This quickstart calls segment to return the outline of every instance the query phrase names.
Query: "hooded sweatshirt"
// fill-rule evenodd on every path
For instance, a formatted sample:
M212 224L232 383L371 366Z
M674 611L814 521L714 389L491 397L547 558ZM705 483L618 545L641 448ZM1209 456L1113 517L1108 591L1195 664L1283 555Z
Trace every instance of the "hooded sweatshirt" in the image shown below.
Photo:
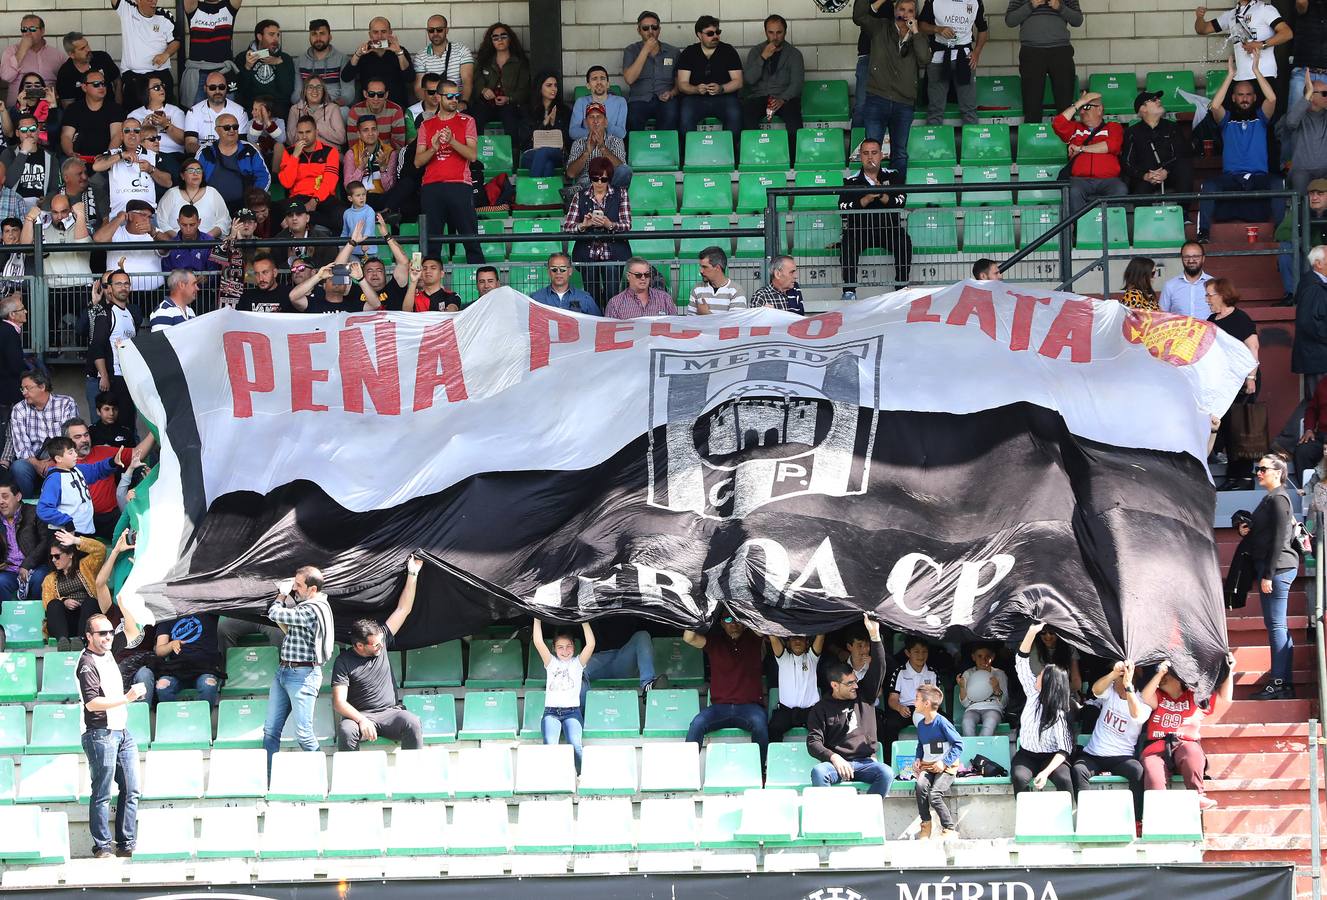
M807 749L816 759L826 762L836 753L846 760L859 760L873 758L877 748L877 723L874 704L883 684L885 672L885 656L883 644L878 640L871 642L871 660L864 678L859 680L857 698L853 700L837 700L829 692L811 709L807 722Z

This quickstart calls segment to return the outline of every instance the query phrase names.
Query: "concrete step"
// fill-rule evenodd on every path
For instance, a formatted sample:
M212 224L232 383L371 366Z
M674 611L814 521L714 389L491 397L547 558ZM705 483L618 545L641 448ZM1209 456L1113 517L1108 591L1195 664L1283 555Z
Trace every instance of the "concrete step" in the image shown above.
M1230 706L1220 709L1216 715L1218 720L1225 723L1258 723L1262 724L1306 722L1316 709L1316 699L1296 699L1292 700L1236 700Z
M1310 833L1311 819L1308 804L1301 794L1288 794L1284 798L1291 803L1285 806L1269 804L1264 806L1218 806L1203 813L1204 834L1291 835L1306 835ZM1278 796L1272 792L1269 797Z
M1308 721L1294 722L1266 723L1213 722L1204 724L1202 731L1202 740L1205 751L1210 754L1233 753L1304 753L1308 745Z
M1222 808L1250 808L1275 807L1279 809L1301 806L1307 809L1309 801L1309 780L1307 776L1300 778L1277 778L1265 779L1251 778L1209 779L1205 781L1205 787L1209 795L1218 800Z
M1307 779L1309 772L1309 756L1307 752L1284 753L1276 752L1259 752L1255 753L1213 753L1207 755L1207 773L1212 779L1221 780L1233 778L1258 778L1277 779L1284 778Z

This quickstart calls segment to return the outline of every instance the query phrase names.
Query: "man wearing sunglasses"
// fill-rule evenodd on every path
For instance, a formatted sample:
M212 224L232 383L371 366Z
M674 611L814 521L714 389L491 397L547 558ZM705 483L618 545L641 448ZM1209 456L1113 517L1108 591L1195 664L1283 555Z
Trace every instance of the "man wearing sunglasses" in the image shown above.
M1320 73L1310 73L1306 76L1303 94L1292 98L1290 109L1285 118L1283 140L1287 144L1293 164L1290 173L1290 185L1298 193L1304 193L1311 181L1327 177L1327 76Z
M167 97L174 97L174 83L169 62L180 47L180 41L175 37L176 25L171 13L159 8L158 0L111 0L111 5L120 19L122 54L120 66L122 72L124 101L130 109L146 103L146 77L151 74L161 77L167 86Z
M1084 91L1078 100L1059 114L1051 124L1056 134L1068 147L1069 196L1070 212L1076 211L1098 197L1127 195L1127 189L1121 178L1120 152L1123 144L1124 130L1118 122L1105 122L1100 94Z
M170 174L157 166L158 158L156 151L142 144L143 123L134 118L126 118L122 126L122 146L96 158L92 163L93 172L107 173L109 184L109 210L112 217L121 213L130 199L139 199L156 209L159 189L163 191L171 187L172 181Z
M680 49L661 41L661 20L657 14L647 10L638 15L637 30L641 40L627 46L623 52L623 78L629 86L627 98L627 131L645 130L648 119L654 118L656 129L662 131L676 131L680 112L680 104L677 100L676 73Z
M413 150L415 165L422 169L421 207L427 215L431 234L441 238L444 224L453 234L476 235L478 230L469 163L478 158L476 120L458 109L462 95L457 85L449 80L443 80L439 115L422 122ZM482 264L485 260L481 245L475 241L465 245L467 264Z
M80 88L86 73L94 69L103 72L111 86L111 94L118 102L121 97L120 71L109 54L102 50L93 50L87 38L79 32L71 31L63 37L63 46L69 57L58 69L55 80L56 94L61 107L66 107L83 95Z
M45 28L44 20L36 14L29 13L20 20L20 36L17 42L6 47L0 54L0 76L8 85L6 104L12 106L17 100L22 73L38 73L48 85L55 83L59 69L65 61L65 54L44 40Z
M230 210L236 210L243 206L246 191L256 188L265 191L271 183L271 175L258 149L253 144L239 139L239 124L235 115L227 111L216 118L217 140L202 148L197 154L197 159L203 164L205 182L220 194Z
M1193 190L1192 164L1190 160L1190 141L1172 118L1166 118L1162 92L1143 91L1135 97L1134 107L1139 119L1126 129L1120 158L1130 194L1187 193Z
M605 317L624 320L644 317L673 316L679 314L676 305L667 291L652 286L655 272L651 264L641 257L631 256L626 263L626 288L609 299L604 309Z
M41 146L38 139L39 126L35 118L29 114L19 116L15 125L15 135L18 139L17 146L7 146L0 153L0 161L4 174L4 186L14 192L22 204L21 214L25 214L54 189L58 182L58 173L54 157L49 150Z
M61 133L61 147L66 156L82 158L86 162L122 145L121 130L125 112L108 95L109 85L104 73L94 69L86 73L82 85L83 96L64 111Z
M237 134L248 134L250 121L243 106L228 97L229 87L226 75L219 71L207 73L204 83L206 98L189 109L185 119L185 152L189 155L196 155L200 148L218 140L219 134L217 123L222 116L231 116L239 128Z
M677 90L682 96L680 115L681 131L686 132L694 131L701 120L709 116L718 116L725 130L732 133L735 143L742 127L741 110L738 96L744 84L741 59L733 46L719 39L722 33L719 20L713 16L705 15L697 19L694 31L699 40L682 51L677 62Z
M530 295L532 299L544 305L579 313L597 316L602 315L600 308L591 295L585 291L572 286L570 282L572 269L570 257L564 253L559 252L548 256L547 267L549 275L549 284Z
M461 109L465 109L470 98L474 77L474 61L472 51L465 45L449 39L449 23L447 17L441 14L432 16L426 21L427 46L413 56L413 66L416 74L415 95L420 101L424 101L426 97L423 75L433 74L455 81L462 93Z
M386 82L381 79L373 79L367 83L364 94L364 99L352 105L349 109L347 124L352 132L357 130L360 118L372 116L375 121L380 138L395 147L404 146L407 141L407 132L404 108L390 99Z

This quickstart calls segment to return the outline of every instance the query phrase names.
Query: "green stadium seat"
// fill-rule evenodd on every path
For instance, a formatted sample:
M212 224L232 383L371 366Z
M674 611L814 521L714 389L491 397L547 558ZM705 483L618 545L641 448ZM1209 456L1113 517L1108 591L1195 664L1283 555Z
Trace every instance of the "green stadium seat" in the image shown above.
M756 744L724 743L710 743L706 749L704 771L703 792L707 794L720 793L739 793L762 786L762 775L759 748Z
M582 771L579 786L579 794L583 796L618 795L632 795L636 793L639 783L637 772L635 747L626 745L588 745L584 747Z
M264 697L268 694L278 666L279 649L271 646L237 647L228 649L226 657L226 667L227 679L222 688L222 695L226 697L256 695Z
M458 751L456 763L451 773L451 778L454 795L458 798L489 797L511 797L514 792L514 779L511 752L508 747L491 745L478 748L464 748Z
M42 811L38 818L37 826L40 848L40 855L34 859L28 860L28 864L44 866L62 865L70 861L72 857L70 850L70 831L68 813L60 811Z
M647 693L645 703L645 721L642 734L647 738L682 738L686 736L691 721L699 712L699 699L696 691L691 689L656 689Z
M187 860L193 857L195 848L194 810L190 808L160 808L139 810L137 822L138 831L134 855L136 861L168 861Z
M797 187L817 187L840 188L843 184L843 175L841 171L803 171L796 172L793 183ZM794 198L792 206L794 210L838 210L838 195L836 191L821 194L798 196Z
M573 836L575 828L575 818L572 800L567 798L546 800L522 800L518 808L518 816L513 839L513 848L516 853L570 853L573 848Z
M263 831L259 844L260 858L267 859L318 857L322 842L320 814L318 805L269 804L264 813Z
M509 258L513 261L544 262L551 253L563 251L562 242L558 240L512 243ZM555 218L545 219L518 220L513 223L513 234L559 233L561 229L561 220Z
M906 185L954 185L956 181L953 166L934 167L910 164L905 178ZM906 208L913 209L927 207L956 207L958 202L958 194L953 192L932 192L908 191L906 195Z
M906 226L913 243L914 252L925 254L953 254L958 252L957 220L954 209L923 209L909 212Z
M1020 246L1026 246L1058 224L1060 220L1060 212L1058 207L1035 206L1037 207L1021 207L1021 235Z
M526 744L516 747L516 765L514 787L515 794L522 795L538 794L542 795L573 794L576 789L576 777L573 748L567 742L555 745L535 744Z
M214 749L210 753L206 794L207 799L231 799L264 798L267 792L267 753L260 748L228 749Z
M780 173L754 172L739 173L736 209L737 213L764 213L768 207L767 191L771 188L781 188L786 186L786 177Z
M898 773L904 772L911 767L916 758L916 748L917 744L915 739L895 740L889 749L888 764ZM909 793L913 790L910 784L903 785ZM880 747L881 752L886 748ZM968 739L964 738L965 744ZM897 780L894 785L898 786Z
M1146 842L1201 842L1203 838L1203 826L1198 791L1177 790L1148 790L1144 792L1144 803L1142 840Z
M7 757L0 756L0 807L8 806L15 802L17 786L16 767L14 759Z
M576 100L589 95L589 88L585 85L579 85L574 88L573 98ZM614 84L609 86L609 93L619 96L623 96L623 92L620 86Z
M527 689L524 695L522 717L519 738L524 741L542 741L542 717L545 704L544 700L546 691L540 689Z
M145 756L142 772L142 799L150 801L185 800L201 799L204 795L204 764L202 751L194 749L175 750L149 750Z
M31 736L26 749L28 753L39 754L82 753L81 736L81 704L37 704L32 709Z
M637 692L632 690L590 690L586 696L584 735L585 739L635 737L640 735L641 729L639 698Z
M1160 206L1137 206L1134 211L1134 234L1132 246L1138 249L1149 248L1172 249L1180 247L1186 241L1184 211L1180 205L1162 205Z
M685 134L685 159L682 169L684 173L705 172L728 174L736 169L733 151L734 146L732 133L727 131L692 131Z
M443 804L429 803L396 804L392 809L391 825L387 833L386 855L391 856L413 856L440 855L446 852L446 809Z
M961 762L966 765L977 755L981 755L1003 767L1007 772L1011 770L1011 748L1008 734L998 734L991 736L964 737L961 755ZM1011 783L1009 776L997 777L971 776L961 779L961 783L967 785L1003 785ZM912 742L915 753L915 737Z
M782 130L746 130L741 133L740 146L739 166L742 170L753 171L787 171L791 166L787 133Z
M393 800L424 800L445 799L451 796L450 783L450 753L444 748L426 748L416 750L397 750L394 755L394 765L389 769L387 783L389 794Z
M1101 207L1097 207L1079 219L1077 225L1077 237L1075 245L1076 250L1102 250L1102 222ZM1119 206L1109 207L1107 218L1107 232L1110 249L1127 249L1129 244L1126 208Z
M156 710L156 730L152 745L153 750L205 749L211 746L211 707L206 700L190 701L172 701L158 703Z
M674 222L671 216L642 216L638 217L633 215L633 221L631 247L633 253L647 259L658 261L674 259L677 255L677 241L670 237L662 237L640 238L636 236L643 233L650 233L666 235L674 231Z
M809 787L802 792L802 815L801 836L808 840L836 843L850 843L860 841L866 832L867 822L862 816L849 814L851 808L857 806L858 792L850 786ZM868 806L874 806L876 810L882 810L879 802L870 797L865 797Z
M217 733L213 746L219 748L257 748L262 746L263 730L267 712L268 699L224 699L218 705Z
M197 847L197 856L201 859L208 858L231 859L251 859L257 856L260 842L257 808L250 806L212 807L200 809L198 813L201 823L200 837Z
M701 788L699 746L689 742L648 742L642 745L640 790L644 792L683 791L698 792Z
M402 686L407 688L460 687L463 681L462 641L454 640L437 645L410 650L405 652L405 672Z
M965 252L987 254L1012 252L1016 246L1013 208L980 207L965 209L964 246Z
M844 140L844 133L842 128L800 128L796 134L796 164L798 168L819 169L828 169L843 168L845 163Z
M632 850L635 827L631 799L623 797L610 797L579 801L574 832L573 848L577 853L590 852L626 852Z
M1225 69L1208 69L1205 74L1205 94L1208 99L1212 99L1223 82L1227 72Z
M676 213L678 208L675 181L672 175L639 173L633 176L627 192L634 220L635 215L670 215Z
M714 215L731 213L733 203L729 180L726 174L722 175L688 172L683 177L681 213L685 215Z
M336 737L336 720L333 714L331 695L322 695L316 699L312 721L315 737L321 748L335 743ZM295 736L295 719L293 715L287 718L281 737L281 746L283 750L298 749L299 746Z
M1006 124L967 124L962 126L962 162L965 168L974 165L1007 165L1012 163L1010 144L1010 127Z
M954 127L946 125L931 126L927 125L914 125L910 132L908 143L908 166L956 166L958 159L956 149Z
M272 758L271 773L267 797L268 801L320 802L325 799L328 791L327 758L322 752L308 752L295 750L276 753Z
M753 839L738 839L737 834L742 824L745 797L733 795L718 795L703 798L701 805L700 847L704 849L734 849L757 848L760 841ZM796 826L794 822L792 833L796 834ZM755 827L754 820L751 827Z
M803 120L809 122L844 122L850 119L851 113L848 84L846 80L806 80L804 84L801 100Z
M1077 826L1073 839L1078 843L1131 843L1135 836L1135 821L1132 795L1129 791L1111 790L1088 790L1079 793L1077 799Z
M487 262L496 263L506 259L509 248L516 246L503 241L481 242L481 249ZM478 223L478 234L500 236L505 234L505 219L485 219L481 218ZM444 259L448 258L445 248L450 247L450 260L454 263L465 263L465 246L459 243L443 244L440 249ZM329 688L330 678L324 680L324 686Z
M11 754L22 754L27 744L27 732L26 709L21 704L0 705L0 755Z
M678 135L676 131L636 131L628 134L628 164L634 173L645 172L662 172L671 173L680 169L680 157Z
M517 639L511 638L504 640L471 640L469 650L469 669L465 687L486 689L499 688L518 688L522 686L525 674L522 643Z
M980 113L997 113L1000 117L1009 116L1022 116L1021 77L1018 75L978 75L976 82L977 108Z
M1058 113L1063 109L1056 109L1050 80L1048 75L1043 83L1044 87L1042 104L1044 110L1053 110ZM1071 97L1077 98L1081 92L1081 81L1078 75L1075 74L1071 93Z
M696 260L699 253L707 247L717 245L727 253L732 253L732 239L728 238L693 237L680 239L679 256L682 259ZM730 218L726 215L718 216L689 216L683 217L680 228L684 230L717 230L730 228ZM698 262L695 268L698 274ZM685 283L690 283L685 280L679 279ZM696 280L700 279L697 273Z
M837 213L798 213L793 216L793 233L792 254L797 257L812 256L838 256L837 245L842 238L843 216Z
M769 744L766 765L765 787L770 789L779 788L788 788L799 790L811 785L810 771L818 762L808 751L804 741L786 741Z
M79 757L72 754L28 754L22 760L20 766L17 802L21 804L75 802L79 800L82 781L80 774Z
M558 214L562 207L561 196L562 179L557 177L540 177L526 176L516 178L515 207L510 214L514 217L540 218ZM546 207L544 208L524 208L519 207Z
M336 858L357 857L379 857L383 855L385 840L382 807L376 804L333 804L328 807L327 823L323 838L323 856Z
M1016 795L1015 842L1023 843L1072 842L1075 834L1072 807L1073 798L1068 792L1050 791L1028 791Z
M1090 75L1088 90L1101 95L1105 115L1134 115L1133 101L1139 91L1137 77L1132 71L1125 73L1098 73Z
M653 642L656 673L667 676L671 684L680 687L698 686L704 683L704 659L701 651L682 641L680 637L655 637Z
M20 703L36 700L38 693L37 666L37 654L18 651L0 651L0 702L9 703Z
M34 806L18 806L12 807L0 808L0 860L11 863L18 862L35 861L42 854L39 820L42 811Z
M11 650L40 648L45 644L44 630L45 618L44 608L40 600L15 601L7 599L0 606L0 628L4 629L6 647Z
M464 698L462 724L458 737L464 741L490 739L515 740L518 732L517 694L510 691L473 691L466 694Z
M1060 190L1057 188L1047 189L1019 190L1017 197L1019 206L1038 205L1053 205L1058 207L1060 203ZM1057 181L1061 167L1057 165L1020 165L1018 178L1019 182Z
M1054 132L1049 124L1043 123L1021 124L1017 130L1017 153L1016 160L1021 170L1024 165L1042 164L1063 166L1067 161L1067 147Z
M412 694L404 696L405 708L420 718L425 744L453 743L457 738L457 727L455 709L455 697L451 694L433 694L429 695Z
M37 695L37 700L51 702L73 701L79 699L79 688L75 671L82 651L70 651L68 652L49 652L44 655L41 688Z
M509 835L508 810L505 801L481 801L455 803L453 807L453 822L447 833L448 853L457 855L496 854L505 854L512 848Z
M490 179L500 173L512 173L516 170L513 165L513 150L511 137L505 134L497 135L479 135L477 147L478 153L478 161L483 164L485 177Z
M1190 70L1149 71L1145 80L1145 91L1150 92L1161 91L1164 95L1161 100L1168 113L1194 113L1193 104L1179 97L1178 91L1182 90L1194 95L1198 95L1194 72Z
M751 789L742 796L739 824L732 836L739 841L758 841L764 843L789 843L798 839L799 829L800 798L797 791L784 789L776 790Z
M699 838L699 823L697 819L695 801L689 798L666 799L662 798L648 798L641 801L637 848L641 851L671 851L695 849Z
M763 259L765 242L763 237L739 237L736 241L735 259ZM738 215L735 227L740 228L764 228L764 217L760 215Z
M1009 183L1012 179L1010 167L1006 166L965 167L963 181L965 185L970 183L987 184ZM1014 203L1012 191L985 191L981 192L964 192L963 203L966 206L1010 206Z
M328 797L330 801L386 800L388 796L388 753L381 750L361 750L354 752L339 752L332 755L332 777Z

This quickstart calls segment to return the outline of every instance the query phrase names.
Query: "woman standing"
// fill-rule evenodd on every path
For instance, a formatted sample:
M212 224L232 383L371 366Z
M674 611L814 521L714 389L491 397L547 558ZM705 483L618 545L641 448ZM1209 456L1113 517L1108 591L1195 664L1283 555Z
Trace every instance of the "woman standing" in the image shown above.
M1030 663L1030 655L1038 635L1045 627L1045 623L1037 622L1029 627L1020 645L1015 663L1016 672L1027 698L1021 716L1017 750L1011 762L1011 777L1015 794L1032 789L1041 790L1049 779L1058 789L1073 794L1073 778L1068 762L1076 745L1071 720L1071 697L1068 675L1065 669L1054 663L1046 664L1039 675L1033 676Z
M1257 398L1260 386L1258 376L1259 342L1255 324L1248 314L1236 308L1240 298L1233 285L1228 278L1214 278L1205 284L1207 303L1212 312L1208 319L1228 334L1246 345L1254 357L1255 367L1246 377L1242 390L1235 398L1234 404L1253 403ZM1250 487L1252 459L1235 459L1231 444L1232 411L1236 408L1233 403L1222 419L1215 448L1224 448L1228 459L1226 478L1217 489L1222 490L1244 489Z
M106 555L106 547L98 540L88 537L80 537L68 531L61 530L56 532L50 551L52 570L42 582L42 601L46 610L47 633L49 637L57 639L57 650L70 651L80 646L89 617L98 612L98 605L94 595L96 579Z
M1141 691L1142 702L1154 710L1147 726L1146 743L1141 755L1144 774L1144 790L1165 790L1173 774L1181 775L1187 788L1198 793L1200 808L1205 810L1216 806L1218 801L1205 795L1204 784L1206 757L1200 742L1201 724L1206 717L1216 711L1218 705L1228 706L1233 699L1234 679L1234 657L1228 654L1227 663L1230 670L1224 685L1206 704L1199 703L1190 689L1170 671L1169 661L1160 662L1154 676Z
M197 207L200 219L199 229L217 239L230 231L231 218L224 200L218 191L204 183L202 164L194 158L185 162L180 171L180 184L163 193L157 207L157 218L163 230L175 230L180 209L187 204Z
M1155 266L1154 260L1144 257L1135 257L1130 260L1124 274L1124 293L1120 300L1123 305L1132 309L1148 311L1160 311L1158 296L1152 283Z
M559 76L553 73L544 73L537 82L537 93L528 124L535 147L523 153L520 167L528 169L532 177L549 177L563 163L569 140L570 109L561 101L561 88Z
M338 148L343 147L346 143L346 126L341 107L327 98L326 89L321 77L313 76L304 83L300 101L291 107L287 121L287 134L294 134L299 118L306 115L314 119L316 132L319 139Z
M589 162L590 185L574 194L563 222L562 231L597 235L594 239L576 241L571 258L578 264L593 263L581 269L586 289L603 310L621 279L622 264L631 255L627 240L604 237L611 234L630 232L632 222L626 189L611 187L609 183L613 172L613 165L607 158L597 157Z
M1287 472L1286 462L1277 456L1267 455L1260 460L1254 471L1258 483L1267 493L1253 512L1251 524L1251 545L1249 549L1258 583L1263 616L1271 652L1271 680L1257 695L1257 699L1293 699L1292 660L1294 643L1286 624L1289 588L1299 568L1299 556L1293 546L1294 513L1285 483Z
M492 120L500 120L505 133L511 137L514 147L524 147L524 120L529 107L530 79L531 75L527 56L515 32L506 24L499 22L489 26L475 55L476 86L478 91L468 112L475 118L478 131L482 134Z

